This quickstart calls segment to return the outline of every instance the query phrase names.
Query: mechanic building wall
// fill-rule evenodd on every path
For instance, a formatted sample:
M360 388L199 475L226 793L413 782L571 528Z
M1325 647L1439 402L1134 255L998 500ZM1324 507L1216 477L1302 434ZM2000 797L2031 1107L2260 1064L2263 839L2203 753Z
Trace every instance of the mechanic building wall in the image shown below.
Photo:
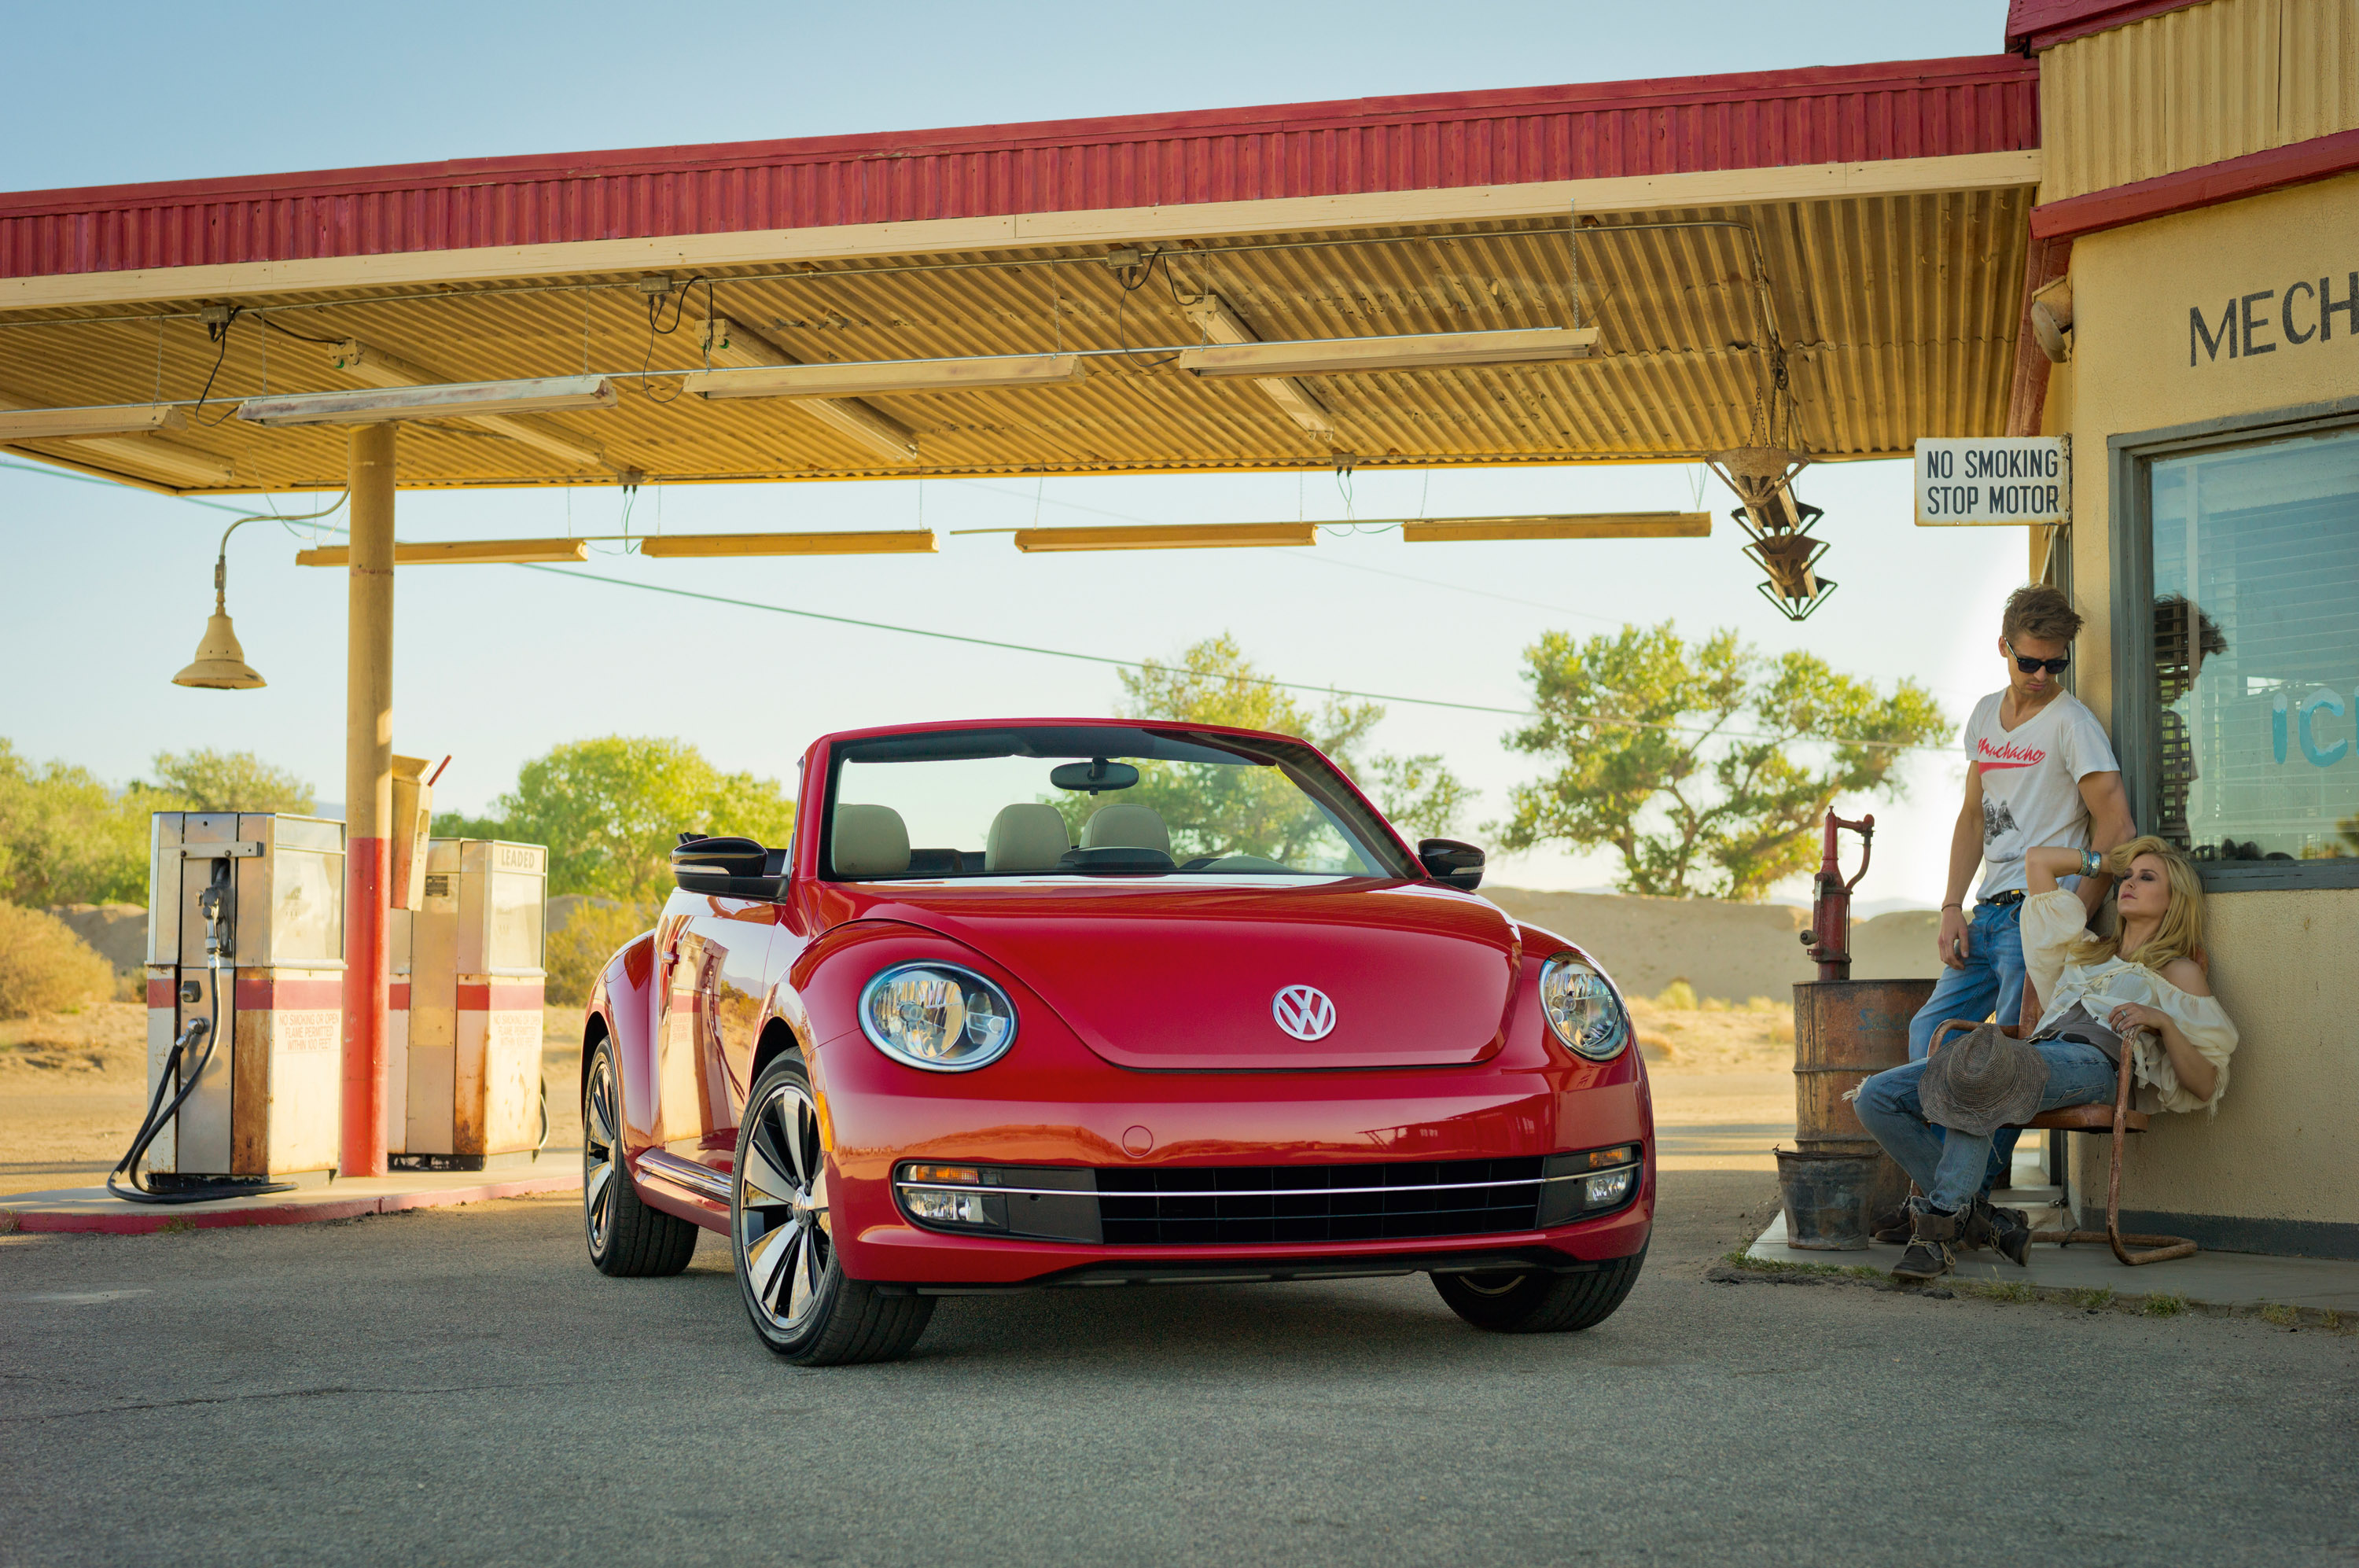
M2359 270L2359 173L2082 236L2070 258L2074 320L2071 361L2053 368L2045 428L2073 437L2075 492L2071 583L2089 622L2077 646L2080 695L2102 717L2115 713L2112 624L2117 610L2108 441L2113 437L2349 401L2359 389L2359 322L2338 318L2331 339L2318 331L2314 289L2327 278L2339 297ZM2359 1257L2359 1034L2353 1004L2359 984L2359 887L2212 892L2210 896L2212 983L2243 1036L2217 1116L2157 1116L2152 1133L2130 1141L2122 1202L2132 1228L2172 1230L2228 1249ZM2071 1181L2083 1217L2103 1225L2105 1139L2078 1137ZM2213 333L2228 300L2254 320L2253 352L2207 352L2190 312L2201 309ZM2352 602L2352 635L2359 640L2359 601ZM2118 612L2150 615L2143 604Z

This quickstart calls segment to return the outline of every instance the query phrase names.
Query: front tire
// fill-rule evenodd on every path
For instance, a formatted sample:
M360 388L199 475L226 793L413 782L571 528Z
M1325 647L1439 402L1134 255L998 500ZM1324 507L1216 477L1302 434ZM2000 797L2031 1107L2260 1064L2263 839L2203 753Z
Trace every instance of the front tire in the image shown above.
M679 1274L692 1258L700 1232L696 1225L645 1204L636 1193L621 1138L620 1083L611 1038L597 1045L585 1083L582 1110L584 1143L583 1213L590 1259L601 1272L613 1277L661 1277Z
M1605 1261L1594 1270L1566 1274L1535 1271L1431 1276L1443 1301L1467 1323L1488 1332L1516 1334L1577 1332L1602 1323L1618 1308L1636 1280L1646 1257L1644 1250L1628 1258Z
M795 1365L814 1367L847 1365L897 1359L915 1345L936 1304L931 1297L881 1294L875 1285L847 1277L832 1243L826 1163L817 1105L800 1060L788 1054L767 1067L756 1083L741 1126L732 1183L730 1231L736 1279L755 1332L769 1350Z

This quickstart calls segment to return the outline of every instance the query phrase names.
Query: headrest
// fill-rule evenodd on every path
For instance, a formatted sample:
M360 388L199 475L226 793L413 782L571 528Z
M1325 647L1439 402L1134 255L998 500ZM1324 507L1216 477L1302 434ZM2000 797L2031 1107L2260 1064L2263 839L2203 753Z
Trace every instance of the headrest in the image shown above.
M1082 837L1082 847L1089 848L1119 846L1153 849L1170 855L1170 837L1166 822L1154 809L1136 804L1114 803L1100 807L1086 822Z
M900 814L891 808L876 805L840 804L835 808L830 855L837 876L849 877L899 875L909 869L910 849L906 825Z
M1011 804L999 811L992 824L986 840L984 868L987 874L1051 871L1071 845L1064 820L1053 806L1038 802Z

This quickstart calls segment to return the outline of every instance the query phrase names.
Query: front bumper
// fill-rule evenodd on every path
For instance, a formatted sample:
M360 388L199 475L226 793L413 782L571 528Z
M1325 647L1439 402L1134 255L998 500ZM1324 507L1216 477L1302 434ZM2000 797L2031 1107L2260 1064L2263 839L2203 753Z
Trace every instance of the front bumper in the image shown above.
M1539 1049L1464 1067L1348 1073L1137 1073L1064 1054L1031 1072L1012 1062L973 1075L942 1076L898 1067L853 1034L815 1051L829 1126L831 1229L847 1273L861 1279L936 1293L1062 1285L1332 1278L1510 1268L1579 1269L1643 1251L1650 1233L1656 1168L1649 1096L1636 1051L1599 1065ZM1623 1208L1557 1226L1463 1236L1269 1245L1122 1246L947 1233L915 1225L894 1200L894 1171L907 1160L1031 1167L1166 1169L1519 1159L1628 1143L1643 1149L1637 1193Z

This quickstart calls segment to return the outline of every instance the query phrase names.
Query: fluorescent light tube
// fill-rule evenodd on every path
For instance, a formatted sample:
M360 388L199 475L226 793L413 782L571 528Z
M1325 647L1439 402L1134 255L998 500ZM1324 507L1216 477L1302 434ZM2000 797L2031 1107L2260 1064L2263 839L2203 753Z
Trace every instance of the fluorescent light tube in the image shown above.
M585 561L588 553L585 542L577 539L552 539L396 543L395 565L516 563ZM297 565L322 567L344 567L350 564L350 548L339 545L299 551Z
M430 384L381 388L266 396L245 399L237 409L240 419L272 426L364 423L425 418L479 419L483 417L614 406L620 396L610 380L593 375L488 382Z
M647 536L638 541L639 554L653 559L755 556L930 553L939 549L933 530L903 530Z
M228 460L149 434L60 436L53 428L42 434L0 435L0 442L67 438L74 442L71 457L26 450L24 454L41 461L123 476L111 463L131 471L129 476L149 484L189 486L223 486L234 483L234 471ZM0 422L31 415L49 415L64 411L32 408L14 398L0 396ZM180 429L178 419L167 418L148 429ZM151 414L155 409L142 405L135 410L118 409L112 412Z
M1425 334L1392 334L1339 339L1202 345L1180 351L1178 366L1200 376L1309 376L1380 371L1433 369L1566 360L1585 357L1599 339L1597 329L1542 328Z
M1255 385L1302 429L1314 434L1333 435L1334 427L1322 402L1311 389L1299 381L1283 377L1257 377ZM1213 344L1256 343L1262 341L1217 294L1206 294L1183 308L1183 313Z
M1087 363L1075 354L1054 354L897 361L815 364L739 368L690 373L684 379L683 389L707 398L749 397L857 397L894 394L928 394L1070 384L1082 380L1088 374Z
M1090 527L1016 529L1014 538L1017 550L1027 552L1182 549L1192 548L1307 547L1315 544L1317 524L1280 522L1203 525Z
M804 402L804 411L892 462L908 463L919 456L918 437L908 426L858 399L810 398ZM716 317L706 321L703 345L708 359L724 367L745 368L796 365L802 363L764 336L727 319Z
M1401 534L1406 542L1441 542L1490 540L1654 538L1709 538L1712 521L1711 513L1657 512L1404 520Z
M94 408L21 408L0 412L0 441L9 441L140 434L186 427L184 411L176 407L144 405Z

